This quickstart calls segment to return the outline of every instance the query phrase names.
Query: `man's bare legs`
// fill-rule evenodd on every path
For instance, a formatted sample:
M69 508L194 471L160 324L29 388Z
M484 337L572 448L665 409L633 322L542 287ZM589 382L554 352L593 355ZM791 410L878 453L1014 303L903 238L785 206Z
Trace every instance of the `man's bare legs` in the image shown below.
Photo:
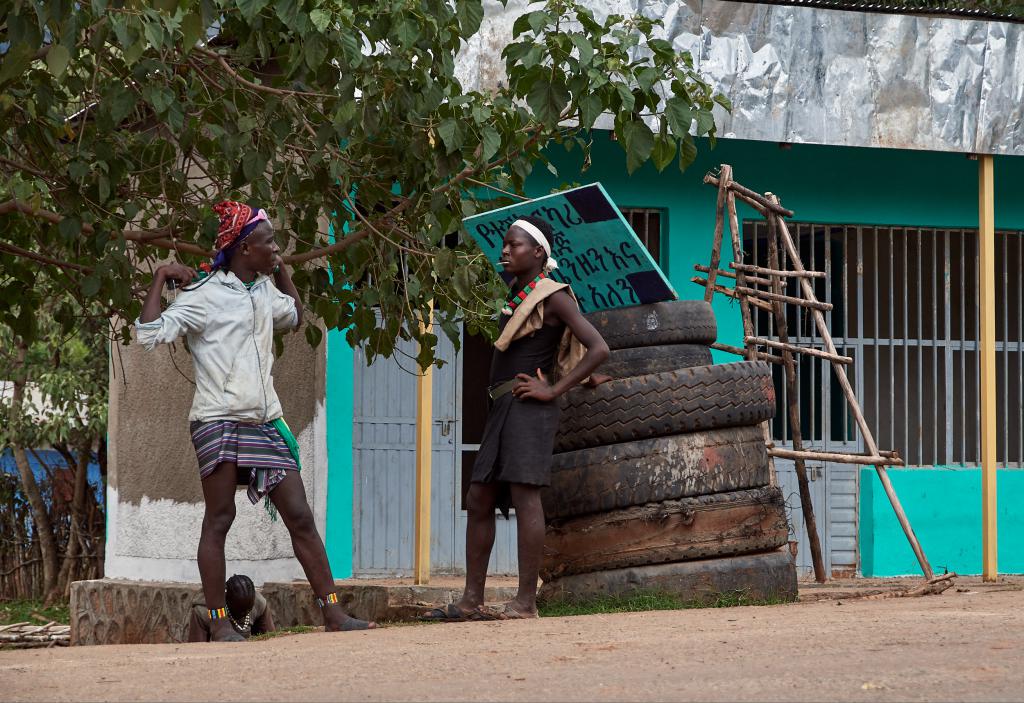
M483 604L487 567L495 537L495 513L498 485L493 483L486 484L473 482L467 494L466 563L466 585L462 598L454 605L465 613L471 612Z
M545 523L540 487L526 484L510 484L512 503L516 511L519 583L517 596L510 604L515 611L522 615L533 616L537 614L536 598L539 570L542 557L545 532Z
M468 613L483 605L487 568L495 537L496 516L495 511L499 484L472 483L467 495L466 570L466 585L462 598L454 605L463 612ZM512 503L516 511L519 572L519 591L511 605L519 614L536 615L536 591L545 531L543 508L540 497L540 487L523 484L510 484Z
M224 549L226 536L233 522L236 512L234 498L236 483L236 464L229 462L222 462L202 481L205 509L197 557L206 606L209 610L225 607L225 562ZM211 620L210 633L211 641L244 641L243 637L235 631L227 619Z
M321 598L335 591L334 582L323 542L316 528L314 518L310 509L300 475L295 471L287 471L284 479L271 491L270 496L290 534L295 555L300 563L315 594ZM364 622L348 616L338 604L325 606L322 610L326 632L345 629L355 629ZM369 623L369 627L376 627L375 623Z

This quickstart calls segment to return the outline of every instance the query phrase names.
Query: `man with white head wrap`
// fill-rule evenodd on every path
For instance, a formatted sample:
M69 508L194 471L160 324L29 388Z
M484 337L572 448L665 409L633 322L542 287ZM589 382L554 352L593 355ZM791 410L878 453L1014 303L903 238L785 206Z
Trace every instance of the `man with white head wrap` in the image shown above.
M489 394L491 404L467 495L466 591L458 602L429 612L422 619L447 621L536 618L536 593L545 527L540 491L549 484L554 440L560 416L556 398L583 381L592 385L608 379L592 373L609 355L608 346L594 327L583 317L568 284L556 282L547 275L558 266L551 247L553 235L549 222L529 215L514 222L505 234L500 265L514 277L503 309L491 367ZM494 539L496 506L507 517L510 506L516 509L518 537L519 587L517 597L496 611L482 607L486 572Z

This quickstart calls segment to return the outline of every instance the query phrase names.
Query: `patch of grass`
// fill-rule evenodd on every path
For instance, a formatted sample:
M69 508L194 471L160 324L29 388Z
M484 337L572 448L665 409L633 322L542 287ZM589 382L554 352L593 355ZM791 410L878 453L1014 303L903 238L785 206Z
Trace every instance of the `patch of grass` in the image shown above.
M0 602L0 625L4 625L22 622L29 622L42 625L52 621L62 624L70 624L69 604L65 602L60 602L48 607L43 607L42 601L34 600L9 600Z
M707 598L686 600L673 593L654 591L640 591L625 595L616 596L612 595L586 599L568 599L546 602L539 606L540 617L559 617L583 615L702 608L715 608L762 605L773 605L790 602L781 598L756 599L750 597L746 591L732 591L715 594Z
M291 627L278 629L274 631L253 636L249 639L252 641L259 641L271 639L276 637L294 634L303 634L317 631L323 629L317 627L305 625L299 625Z

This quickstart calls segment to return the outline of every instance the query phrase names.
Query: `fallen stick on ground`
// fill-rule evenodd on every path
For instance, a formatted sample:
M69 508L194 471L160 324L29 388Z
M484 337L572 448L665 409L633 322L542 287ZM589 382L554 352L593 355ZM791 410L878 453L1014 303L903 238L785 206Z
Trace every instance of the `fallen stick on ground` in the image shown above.
M828 593L806 593L801 595L800 600L805 601L832 600L840 601L855 600L877 600L895 598L916 597L940 594L955 584L956 572L950 572L921 583L916 586L900 588L891 590L876 589L859 593L847 591Z

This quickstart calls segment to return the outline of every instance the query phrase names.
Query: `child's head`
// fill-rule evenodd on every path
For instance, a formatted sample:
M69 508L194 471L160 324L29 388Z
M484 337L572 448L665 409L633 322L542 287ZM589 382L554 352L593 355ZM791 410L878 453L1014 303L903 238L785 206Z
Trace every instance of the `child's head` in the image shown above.
M228 608L234 617L243 617L252 610L255 600L255 588L253 582L247 575L232 575L225 584L225 601Z

